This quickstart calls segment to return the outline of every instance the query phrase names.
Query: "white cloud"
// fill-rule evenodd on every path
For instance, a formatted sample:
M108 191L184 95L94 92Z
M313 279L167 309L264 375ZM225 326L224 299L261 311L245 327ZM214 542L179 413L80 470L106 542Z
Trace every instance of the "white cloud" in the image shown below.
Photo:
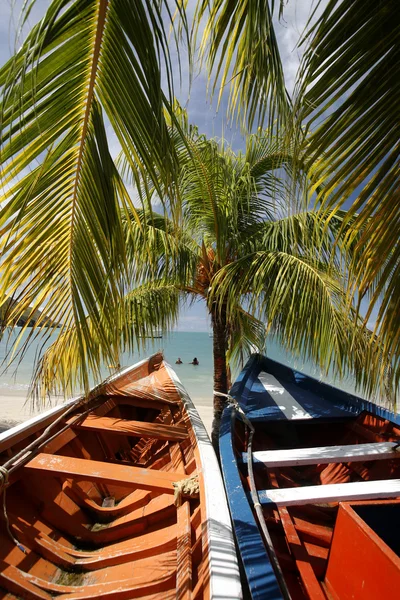
M287 88L291 95L295 85L298 69L304 50L304 46L298 46L299 42L308 24L310 17L312 16L312 23L316 20L327 4L327 0L323 0L319 5L317 11L313 14L315 8L316 2L310 2L302 0L288 2L284 9L283 18L279 19L275 16L274 24L281 55Z
M180 316L179 321L176 328L176 331L184 331L203 332L210 331L209 321L206 316L190 315Z

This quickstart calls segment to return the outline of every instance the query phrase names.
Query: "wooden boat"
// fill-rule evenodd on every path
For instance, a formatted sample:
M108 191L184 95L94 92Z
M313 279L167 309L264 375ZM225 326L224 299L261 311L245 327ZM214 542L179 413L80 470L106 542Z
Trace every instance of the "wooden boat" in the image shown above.
M0 518L0 598L78 600L98 598L116 599L141 598L145 600L239 598L241 590L230 520L218 464L203 425L190 399L172 370L159 354L121 372L93 390L88 400L72 400L0 435L0 461L3 480L2 491L6 517Z
M260 355L253 355L231 390L232 404L224 411L220 435L220 449L223 473L235 532L252 599L373 600L398 598L400 588L400 415L324 384Z

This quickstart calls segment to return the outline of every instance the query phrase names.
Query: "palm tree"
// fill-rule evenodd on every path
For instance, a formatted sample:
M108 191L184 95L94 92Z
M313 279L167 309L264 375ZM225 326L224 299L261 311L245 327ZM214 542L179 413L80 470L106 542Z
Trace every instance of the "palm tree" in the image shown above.
M323 155L327 159L318 163L314 176L315 180L329 181L329 188L318 196L324 210L339 210L345 202L352 203L346 218L351 219L355 215L353 234L359 237L356 245L349 236L352 258L350 265L351 285L348 291L352 296L368 300L369 306L364 318L364 324L373 319L372 311L375 307L377 314L374 332L380 332L386 364L391 361L395 386L400 382L400 343L399 326L400 304L400 206L399 198L400 159L400 50L399 5L395 0L388 0L382 3L358 0L330 0L310 32L300 74L296 104L300 107L299 116L310 132L308 150L311 161ZM377 359L372 367L383 374L383 366Z
M327 365L335 358L336 370L356 369L357 377L367 334L349 336L351 318L342 311L343 291L335 270L335 256L328 259L328 245L344 218L341 213L323 220L307 211L286 216L283 209L294 190L273 171L290 165L288 152L252 137L245 154L236 156L228 149L193 135L176 146L183 133L171 107L172 79L166 28L172 20L168 1L88 0L53 0L40 24L36 25L17 54L0 70L2 179L4 190L0 220L2 262L0 305L7 301L12 308L3 320L3 327L44 306L51 323L62 324L55 347L39 368L43 389L50 389L55 379L63 383L65 393L79 380L87 390L90 370L98 374L100 362L117 365L121 345L131 345L152 317L150 302L156 307L154 321L170 326L177 314L180 294L204 296L216 331L216 391L226 391L226 353L240 353L242 340L261 341L261 319L286 344ZM267 114L275 131L291 117L268 1L198 3L198 19L210 4L211 13L203 41L211 40L210 64L222 69L224 84L234 63L232 106L245 105L250 121ZM109 149L109 131L114 133L144 200L153 189L169 209L169 216L156 216L149 208L139 211L131 200ZM181 1L175 2L186 33L187 27ZM168 99L161 90L162 71L167 75ZM38 317L31 335L37 335L44 320Z
M173 76L168 32L175 18L171 1L139 0L52 0L40 22L34 26L19 50L0 70L0 138L2 195L0 199L0 304L12 307L1 321L3 328L18 322L22 315L33 316L45 306L47 317L54 326L61 323L60 338L72 328L76 333L75 351L79 354L86 389L90 368L95 369L100 345L106 363L114 363L120 343L119 331L115 327L115 317L131 284L132 272L124 227L132 215L139 224L140 218L114 163L110 147L110 139L116 140L137 180L149 178L161 197L177 177L177 158L165 115L172 119ZM181 26L173 30L172 41L183 35L190 47L189 30L182 1L176 0L175 5ZM26 25L33 3L25 3L20 23ZM44 322L39 316L28 338L38 335ZM270 66L280 67L275 57ZM47 327L45 333L50 334L53 328ZM121 320L121 328L128 328Z
M229 363L249 354L255 346L263 350L267 332L273 333L287 348L312 358L326 369L332 363L337 374L352 372L361 380L362 364L366 343L365 336L354 328L350 309L344 306L343 280L338 265L332 260L330 246L342 222L342 213L323 223L315 212L295 212L293 189L285 173L291 170L291 157L283 151L285 144L265 132L248 137L246 152L235 154L229 146L206 138L182 122L182 131L187 130L186 140L176 137L179 166L174 187L177 196L167 197L171 188L165 188L164 204L174 203L174 217L152 211L151 204L127 217L125 233L133 286L113 319L121 337L121 346L133 347L148 328L171 327L177 317L180 302L201 299L207 307L213 330L214 386L214 413L213 436L216 445L219 422L225 402L224 396L229 389ZM63 390L72 382L73 373L79 373L78 341L75 328L71 328L44 354L37 376L47 390L52 383L60 384ZM99 340L94 362L100 363L101 345ZM151 194L148 182L143 182L142 189Z
M400 29L398 25L398 2L394 0L379 2L372 0L331 0L314 2L308 26L298 42L304 53L293 98L288 103L289 109L284 109L284 82L272 17L274 9L284 15L284 2L236 0L237 2L200 3L199 14L204 15L209 8L209 19L202 42L203 53L209 67L217 66L231 82L231 108L237 111L250 128L255 119L263 122L265 115L275 116L273 98L280 99L280 115L292 123L290 142L297 138L297 152L307 152L313 182L318 188L316 203L324 211L340 211L344 204L350 207L343 222L343 228L354 218L354 225L343 249L350 259L348 292L351 299L357 299L359 310L362 300L370 302L362 322L366 328L376 309L377 315L372 341L378 333L383 343L384 361L380 353L370 352L369 368L383 379L387 376L386 365L390 363L396 388L400 380L400 338L398 324L400 309L400 240L399 165ZM266 28L268 43L264 44Z

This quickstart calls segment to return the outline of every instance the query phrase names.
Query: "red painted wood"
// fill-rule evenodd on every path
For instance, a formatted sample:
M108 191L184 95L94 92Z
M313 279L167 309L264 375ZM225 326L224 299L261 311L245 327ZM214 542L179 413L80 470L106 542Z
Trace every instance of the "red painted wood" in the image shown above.
M287 508L283 507L279 507L279 513L282 525L283 525L290 549L293 555L303 583L306 590L309 596L313 600L326 600L326 597L311 565L309 556L305 546L300 539Z
M106 522L112 518L126 514L133 510L141 507L147 505L151 498L151 491L136 490L128 495L116 505L111 507L104 507L99 505L96 501L89 497L85 493L81 488L82 483L73 485L66 481L63 488L64 493L74 500L79 506L83 506L96 515L97 520Z
M185 501L181 506L177 508L177 572L176 587L177 591L176 596L176 600L190 600L192 587L192 569L191 546L191 532L190 509L190 505L189 501Z
M163 408L167 405L172 407L179 406L179 402L176 400L172 400L165 398L154 399L123 395L121 396L116 395L112 396L108 396L116 403L122 405L126 405L138 407L143 408L158 409L159 410Z
M1 561L0 564L0 585L8 590L17 596L20 596L28 600L52 600L52 595L42 590L26 578L25 574L17 568L11 565L8 565Z
M185 439L187 436L187 431L185 427L167 425L155 423L150 423L139 421L134 421L108 417L98 417L94 415L89 415L80 422L75 424L73 428L88 429L96 431L138 437L148 437L165 440L172 440L176 441Z
M328 564L325 581L328 589L334 597L343 600L384 600L398 597L400 588L400 559L355 512L349 504L340 504Z
M111 483L168 493L173 494L174 490L172 483L182 479L182 474L173 472L157 471L122 465L110 464L98 461L87 461L82 459L53 455L43 454L39 454L26 464L22 469L27 472L41 472L53 475L63 475L67 478L72 478L103 483Z

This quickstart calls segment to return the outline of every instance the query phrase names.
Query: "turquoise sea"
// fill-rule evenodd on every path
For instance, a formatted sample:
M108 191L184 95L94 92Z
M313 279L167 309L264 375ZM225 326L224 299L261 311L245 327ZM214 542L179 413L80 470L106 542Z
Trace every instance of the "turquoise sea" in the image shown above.
M192 398L211 399L213 387L212 339L207 332L173 332L160 339L149 340L145 352L123 355L123 366L128 366L155 352L162 350L166 359L173 367ZM11 368L4 370L4 365L0 372L0 418L1 416L1 396L10 395L24 396L28 393L34 362L41 344L33 343L17 366L16 362ZM355 388L352 380L336 381L330 376L326 377L322 374L320 369L311 363L292 356L272 340L267 341L266 354L272 358L306 373L316 378L333 384L354 394ZM0 344L0 361L5 358L9 344L4 337ZM195 356L198 360L200 365L196 366L189 364ZM183 364L178 365L174 364L179 356ZM105 378L110 373L106 368L104 374Z

